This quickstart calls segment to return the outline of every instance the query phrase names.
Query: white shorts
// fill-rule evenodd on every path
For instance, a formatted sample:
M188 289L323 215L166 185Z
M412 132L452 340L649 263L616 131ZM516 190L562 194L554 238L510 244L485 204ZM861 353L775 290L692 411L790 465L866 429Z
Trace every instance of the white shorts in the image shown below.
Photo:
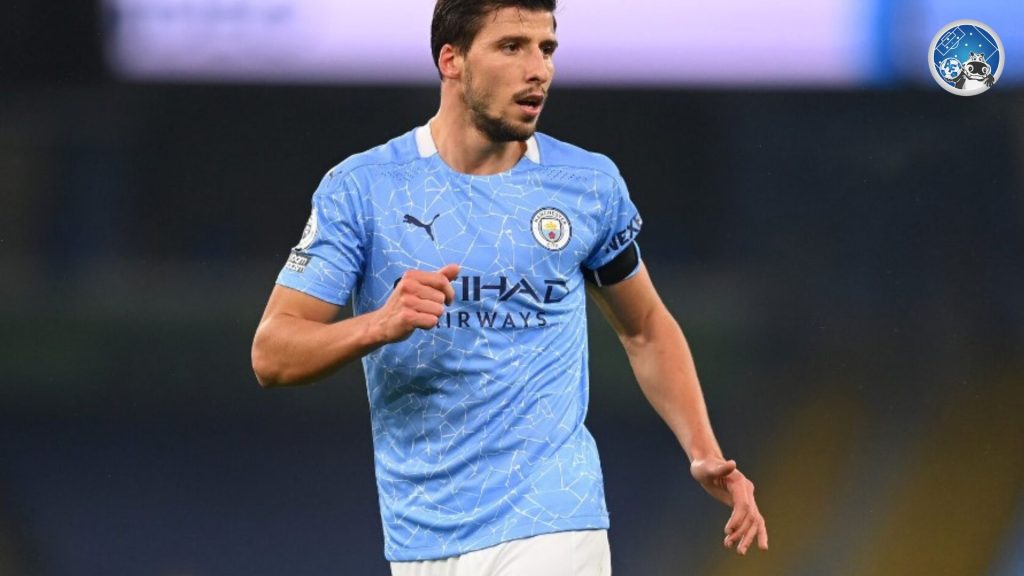
M583 530L558 532L505 542L492 547L466 553L459 556L439 560L390 563L392 576L611 576L610 552L606 530Z

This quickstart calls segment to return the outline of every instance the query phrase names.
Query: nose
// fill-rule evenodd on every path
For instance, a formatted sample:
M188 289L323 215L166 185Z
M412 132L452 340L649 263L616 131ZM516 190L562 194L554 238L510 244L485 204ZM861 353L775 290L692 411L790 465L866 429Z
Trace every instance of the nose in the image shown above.
M528 82L539 84L547 84L551 79L553 75L553 61L550 54L546 54L544 50L539 48L533 48L527 57L526 69Z

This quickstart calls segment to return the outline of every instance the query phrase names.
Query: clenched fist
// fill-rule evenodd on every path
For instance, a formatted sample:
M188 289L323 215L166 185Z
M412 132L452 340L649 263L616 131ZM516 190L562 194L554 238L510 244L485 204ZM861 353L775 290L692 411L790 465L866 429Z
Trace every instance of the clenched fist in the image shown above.
M416 328L427 330L434 328L443 314L446 306L454 300L455 294L451 282L457 278L461 268L456 264L449 264L435 272L412 270L405 272L395 287L391 295L382 307L374 312L376 326L385 342L397 342L408 338Z

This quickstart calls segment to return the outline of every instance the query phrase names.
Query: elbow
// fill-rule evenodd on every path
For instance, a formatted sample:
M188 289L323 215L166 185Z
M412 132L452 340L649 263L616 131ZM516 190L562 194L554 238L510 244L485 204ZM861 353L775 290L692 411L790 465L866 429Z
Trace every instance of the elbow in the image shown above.
M253 344L251 352L251 362L253 371L260 387L264 389L285 385L280 364L261 346L258 335Z
M258 335L251 350L251 365L259 386L264 389L301 385L310 383L314 380L306 374L298 370L294 363L287 362L285 356L262 343Z
M649 349L660 341L666 336L675 332L681 332L676 322L666 308L660 306L648 311L643 316L641 320L634 325L632 330L624 330L619 333L619 340L629 355L640 354Z
M641 355L651 341L649 337L646 333L641 332L632 334L622 334L619 336L620 342L629 357Z
M257 382L261 389L267 389L277 387L282 385L280 381L268 373L260 371L254 367L254 372L256 376Z

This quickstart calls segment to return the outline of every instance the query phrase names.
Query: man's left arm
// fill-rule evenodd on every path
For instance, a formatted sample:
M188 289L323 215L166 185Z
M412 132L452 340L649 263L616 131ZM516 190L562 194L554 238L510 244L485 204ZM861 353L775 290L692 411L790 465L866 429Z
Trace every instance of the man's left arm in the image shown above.
M589 292L617 333L625 349L634 373L644 395L675 435L691 462L691 474L709 494L732 508L732 514L726 525L724 545L730 548L735 545L738 553L745 554L755 539L761 549L767 549L768 545L765 522L755 502L753 483L737 469L735 461L725 460L713 433L691 353L681 329L656 292L645 266L641 261L638 271L629 278L615 284L599 287L588 285Z

